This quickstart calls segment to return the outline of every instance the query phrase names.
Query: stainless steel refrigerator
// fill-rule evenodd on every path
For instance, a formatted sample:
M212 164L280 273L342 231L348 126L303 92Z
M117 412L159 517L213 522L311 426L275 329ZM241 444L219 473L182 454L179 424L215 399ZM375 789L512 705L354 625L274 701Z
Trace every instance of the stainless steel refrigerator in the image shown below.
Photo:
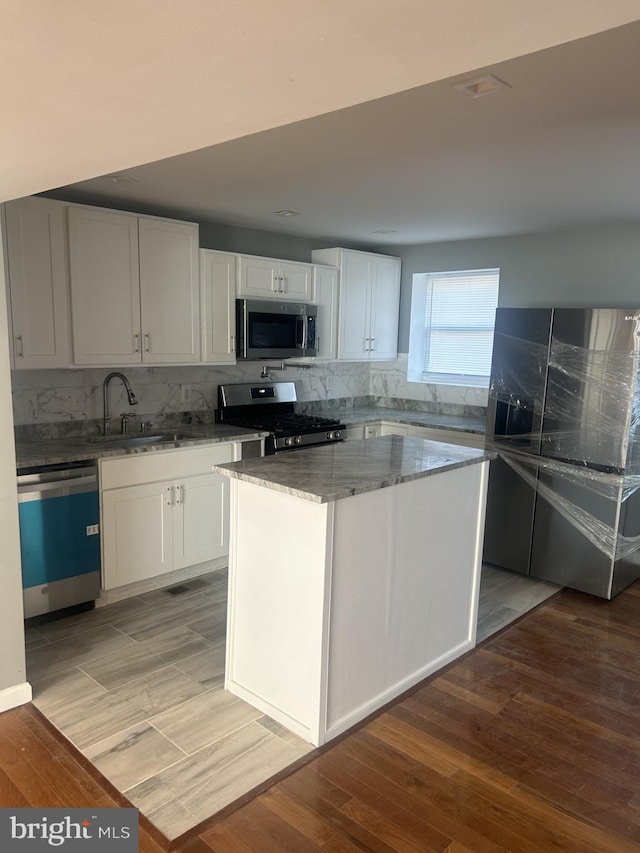
M484 556L485 562L610 599L640 576L640 389L638 380L640 341L640 309L502 309L497 310L487 418L487 441L500 455L490 464Z

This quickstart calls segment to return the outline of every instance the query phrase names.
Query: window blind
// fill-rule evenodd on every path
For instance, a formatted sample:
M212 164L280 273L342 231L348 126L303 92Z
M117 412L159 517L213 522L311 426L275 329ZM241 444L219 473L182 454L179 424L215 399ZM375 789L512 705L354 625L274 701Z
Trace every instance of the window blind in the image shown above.
M447 374L457 376L488 377L490 372L495 314L498 296L499 270L482 270L453 273L440 273L427 276L426 308L424 329L423 380L428 381L431 374Z

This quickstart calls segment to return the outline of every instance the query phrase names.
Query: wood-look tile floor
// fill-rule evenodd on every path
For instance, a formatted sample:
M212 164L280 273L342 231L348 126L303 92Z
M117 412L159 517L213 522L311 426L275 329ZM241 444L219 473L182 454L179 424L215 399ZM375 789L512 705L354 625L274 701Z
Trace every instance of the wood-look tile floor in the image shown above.
M178 836L312 750L311 746L224 689L227 571L219 571L169 589L157 590L117 603L27 629L27 674L33 688L33 703L168 839Z
M640 581L609 602L567 589L425 682L420 687L243 806L200 827L169 845L174 853L341 853L411 851L418 853L536 853L556 850L577 853L635 853L640 850L640 813L638 791L640 775ZM108 807L128 804L30 704L0 714L0 803L4 806ZM139 853L162 853L170 848L141 813Z
M223 691L227 576L224 570L170 588L149 593L27 630L28 676L34 691L34 704L168 839L176 838L312 750L309 745L245 703ZM555 586L484 566L481 587L478 627L479 640L491 634L557 591Z

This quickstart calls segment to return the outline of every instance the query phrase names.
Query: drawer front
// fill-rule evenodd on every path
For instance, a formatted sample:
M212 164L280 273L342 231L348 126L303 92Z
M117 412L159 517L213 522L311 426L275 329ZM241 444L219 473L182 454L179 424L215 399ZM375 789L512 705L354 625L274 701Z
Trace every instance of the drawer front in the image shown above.
M99 461L99 477L101 490L174 479L210 473L213 465L234 461L235 455L235 443L226 442L192 448L186 448L148 453L133 454L113 459L104 459Z

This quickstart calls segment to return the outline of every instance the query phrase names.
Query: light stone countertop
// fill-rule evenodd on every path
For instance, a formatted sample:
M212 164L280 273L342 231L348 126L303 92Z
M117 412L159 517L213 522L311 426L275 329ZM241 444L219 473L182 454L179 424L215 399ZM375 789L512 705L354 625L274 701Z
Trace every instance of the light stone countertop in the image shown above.
M87 437L73 437L16 443L16 458L17 468L23 468L85 460L92 461L102 458L163 451L180 448L265 437L268 432L251 430L219 424L210 425L186 426L149 430L150 435L161 434L167 437L161 441L124 447L118 445L119 439L136 438L143 434L136 433L129 436L112 436L112 440L100 441L99 435L94 442Z
M352 409L339 409L331 413L340 418L341 422L347 427L382 421L389 421L414 426L465 432L484 435L485 431L485 419L483 418L444 414L378 407L356 407Z
M486 461L496 457L495 453L446 443L393 435L363 440L349 440L343 443L308 449L214 466L217 473L317 503L330 502L461 467Z
M196 425L182 425L172 428L159 428L150 432L179 433L184 437L179 440L172 440L123 448L107 442L103 443L89 441L87 437L71 437L38 441L20 442L16 443L17 468L61 463L160 451L187 446L262 437L269 433L248 430L220 424ZM357 407L318 413L322 415L338 417L347 427L382 421L389 421L416 426L484 434L484 419L469 417L377 407Z

